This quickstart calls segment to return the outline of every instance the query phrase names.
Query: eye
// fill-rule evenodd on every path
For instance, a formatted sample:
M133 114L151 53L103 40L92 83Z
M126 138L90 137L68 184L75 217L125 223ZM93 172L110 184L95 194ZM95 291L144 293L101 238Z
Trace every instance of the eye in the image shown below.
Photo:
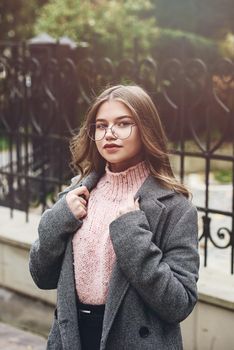
M97 123L99 124L96 124L96 129L103 130L106 128L106 125L101 123Z
M128 121L121 121L117 123L117 126L120 127L125 127L131 125L132 123Z

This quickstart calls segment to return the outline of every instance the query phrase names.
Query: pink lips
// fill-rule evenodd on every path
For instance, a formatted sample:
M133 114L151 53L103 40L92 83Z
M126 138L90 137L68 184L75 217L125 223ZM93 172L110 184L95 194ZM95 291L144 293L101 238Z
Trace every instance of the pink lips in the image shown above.
M104 148L106 153L109 154L113 154L119 151L119 149L123 146L121 146L114 144L105 144L103 148Z
M121 146L114 144L105 144L104 147L106 149L116 148L120 148Z

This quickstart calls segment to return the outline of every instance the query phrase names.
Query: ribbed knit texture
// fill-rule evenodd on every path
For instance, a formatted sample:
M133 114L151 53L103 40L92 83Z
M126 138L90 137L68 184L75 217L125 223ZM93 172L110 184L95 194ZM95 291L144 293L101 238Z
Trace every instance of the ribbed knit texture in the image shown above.
M106 172L100 180L95 188L91 191L87 211L88 215L84 218L82 227L75 233L73 240L74 264L76 288L79 298L82 303L97 305L105 303L108 291L109 281L115 259L115 255L109 235L109 225L116 217L120 208L128 202L132 203L134 196L149 174L149 171L143 161L135 166L131 167L125 171L117 173L111 172L106 165Z

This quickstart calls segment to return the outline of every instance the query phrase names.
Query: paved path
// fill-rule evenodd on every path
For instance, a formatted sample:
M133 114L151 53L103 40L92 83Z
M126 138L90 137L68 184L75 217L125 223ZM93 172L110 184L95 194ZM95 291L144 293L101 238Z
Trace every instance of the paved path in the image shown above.
M27 332L18 329L8 325L1 323L0 324L0 350L45 350L46 346L46 340L43 338L37 335Z

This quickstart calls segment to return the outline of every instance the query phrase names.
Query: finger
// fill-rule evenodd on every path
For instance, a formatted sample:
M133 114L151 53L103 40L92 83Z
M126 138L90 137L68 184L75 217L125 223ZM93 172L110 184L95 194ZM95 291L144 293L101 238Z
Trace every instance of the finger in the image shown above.
M84 196L87 200L89 197L89 192L86 186L80 186L80 187L73 189L75 190L69 191L78 196L84 195Z
M77 214L76 215L79 219L85 217L87 214L87 210L84 208L79 208L79 210L77 210Z
M84 197L78 196L78 198L80 202L83 206L86 206L87 205L87 201L83 198Z
M68 203L75 205L80 205L82 203L83 206L86 206L87 205L87 201L83 198L81 196L77 196L76 194L71 191L66 195L66 196Z
M85 218L83 217L87 216L87 211L85 210L83 210L83 212L81 216L81 218Z

